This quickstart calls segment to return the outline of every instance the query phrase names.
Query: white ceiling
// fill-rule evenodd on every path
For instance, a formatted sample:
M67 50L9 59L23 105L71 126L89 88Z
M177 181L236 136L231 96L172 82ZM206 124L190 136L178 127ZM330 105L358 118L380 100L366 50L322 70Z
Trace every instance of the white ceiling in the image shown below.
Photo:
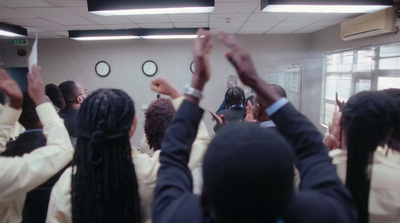
M68 37L68 30L111 29L144 28L178 28L209 27L215 33L222 28L229 33L242 34L256 34L309 33L317 31L359 15L360 14L326 14L322 13L318 14L298 13L270 13L260 12L260 0L216 0L214 12L207 14L185 14L118 16L101 16L92 14L87 11L87 0L0 0L0 22L18 25L22 26L28 29L28 34L31 38L37 33L39 37L46 38L64 38Z

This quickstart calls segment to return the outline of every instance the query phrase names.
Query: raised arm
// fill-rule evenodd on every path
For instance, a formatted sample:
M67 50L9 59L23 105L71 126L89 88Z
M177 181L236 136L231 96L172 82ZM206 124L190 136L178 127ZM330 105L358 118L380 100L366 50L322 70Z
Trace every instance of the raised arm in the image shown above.
M12 130L17 122L20 115L22 111L21 109L23 98L22 93L17 83L9 76L5 70L0 70L0 88L5 94L9 96L10 100L10 104L6 105L0 116L0 155L6 148L6 144L8 141Z
M192 192L192 177L188 165L192 144L195 138L198 126L202 117L203 111L198 105L200 98L186 94L184 101L166 131L162 145L160 159L161 166L159 172L152 208L153 222L190 222L190 219L174 219L174 213L178 211L183 212L192 210L193 205L199 206L199 201L187 202L189 200L194 200L198 199ZM196 70L192 80L191 87L199 91L202 91L206 82L208 81L210 74L209 60L212 47L212 35L210 31L199 30L197 39L194 42L194 57L196 66ZM196 219L202 218L201 213L195 211L190 217Z
M266 82L258 75L254 67L249 53L231 36L229 36L224 33L220 33L219 39L231 49L226 55L228 59L236 69L239 77L243 83L255 90L258 96L268 105L266 111L276 124L280 132L292 145L297 157L296 166L300 172L301 180L300 188L301 192L297 195L300 199L298 205L302 205L308 207L309 215L315 217L314 219L320 219L319 217L332 220L336 222L353 222L356 218L356 212L355 207L349 192L342 184L337 176L335 167L331 164L331 160L328 155L328 151L323 142L322 136L312 124L285 99L280 96L274 91L268 87ZM315 211L316 208L323 211Z
M28 91L31 97L37 106L36 109L39 117L44 127L44 133L47 137L47 145L21 157L0 157L0 203L8 202L30 191L44 182L68 164L72 158L73 152L73 148L69 139L69 136L62 121L50 103L46 103L44 92L44 85L41 78L40 67L33 66L33 75L28 76ZM3 78L10 78L7 73Z

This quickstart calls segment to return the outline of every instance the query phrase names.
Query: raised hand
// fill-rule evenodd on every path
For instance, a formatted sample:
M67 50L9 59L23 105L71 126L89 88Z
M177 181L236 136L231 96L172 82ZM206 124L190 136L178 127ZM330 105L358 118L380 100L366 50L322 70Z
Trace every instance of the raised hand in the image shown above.
M30 96L33 100L37 106L47 101L45 95L45 86L42 79L41 74L41 67L34 64L32 67L32 74L28 74L27 80L28 84L28 92Z
M336 99L335 97L336 101L337 106L338 105L340 113L341 112L342 112L345 105L345 102L344 101L340 102L340 100L338 98L338 94L337 91L335 95Z
M209 110L209 112L213 118L217 123L217 125L222 126L228 123L224 116L225 115L218 115L214 112L211 110Z
M158 78L152 81L151 80L150 88L151 90L161 94L167 95L171 97L173 99L180 97L181 95L172 85L168 80L167 78L163 77L159 78Z
M0 90L2 90L9 98L10 96L10 101L9 106L15 109L20 109L22 105L23 101L23 95L21 90L18 85L9 75L5 70L0 70Z
M341 148L341 128L340 124L341 118L341 113L339 112L334 112L334 114L332 122L329 126L328 128L329 134L326 138L325 141L326 146L330 149L337 149Z
M250 100L247 102L246 109L246 113L245 122L258 122L254 119L253 110L253 106Z
M194 41L194 45L193 49L195 66L196 67L195 72L193 76L192 83L192 87L201 91L202 91L205 84L210 78L211 69L210 62L210 58L213 46L213 39L212 34L210 31L199 29L197 33L198 37Z
M220 31L218 38L230 49L225 55L231 64L234 66L241 81L248 86L254 86L259 78L258 76L250 55L248 51L243 48L234 38L233 36L227 34L223 31Z

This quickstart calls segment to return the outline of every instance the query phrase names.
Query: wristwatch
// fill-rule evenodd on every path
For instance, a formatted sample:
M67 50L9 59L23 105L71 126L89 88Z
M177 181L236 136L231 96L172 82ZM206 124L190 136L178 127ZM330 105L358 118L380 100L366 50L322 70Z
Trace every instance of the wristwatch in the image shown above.
M184 95L189 95L194 97L200 100L203 96L202 92L190 86L192 85L188 84L187 84L184 89Z

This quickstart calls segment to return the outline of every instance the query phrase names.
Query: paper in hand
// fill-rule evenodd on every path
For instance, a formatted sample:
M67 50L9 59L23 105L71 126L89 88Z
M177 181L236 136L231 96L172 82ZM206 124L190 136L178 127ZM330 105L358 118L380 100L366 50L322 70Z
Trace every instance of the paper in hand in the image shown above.
M36 34L36 38L34 43L30 54L28 58L28 65L29 73L33 74L32 73L32 67L33 65L38 63L38 51L37 49L38 39Z

